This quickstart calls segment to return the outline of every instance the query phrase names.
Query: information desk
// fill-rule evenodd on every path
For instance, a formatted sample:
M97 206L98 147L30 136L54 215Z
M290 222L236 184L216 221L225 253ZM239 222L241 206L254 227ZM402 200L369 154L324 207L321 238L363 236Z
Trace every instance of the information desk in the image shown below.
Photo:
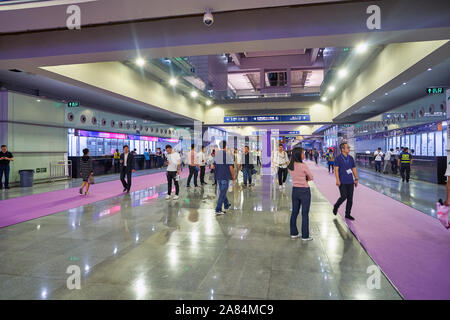
M411 179L421 180L433 183L444 184L446 183L446 178L444 175L446 170L447 164L447 157L443 156L436 157L428 156L413 156L413 162L411 166L411 171L410 175ZM374 158L373 154L358 153L355 160L356 166L375 171ZM387 167L387 173L392 174L391 166L390 162ZM398 169L397 175L400 176L400 170ZM382 168L383 170L384 163L383 161Z
M107 156L92 156L94 176L106 175L107 174L120 173L120 166L116 166L112 154ZM150 166L148 169L145 160L144 155L134 155L134 168L137 172L137 170L150 169L157 168L158 164L163 162L163 157L150 154ZM82 157L69 157L69 160L72 160L72 178L80 178L80 162Z

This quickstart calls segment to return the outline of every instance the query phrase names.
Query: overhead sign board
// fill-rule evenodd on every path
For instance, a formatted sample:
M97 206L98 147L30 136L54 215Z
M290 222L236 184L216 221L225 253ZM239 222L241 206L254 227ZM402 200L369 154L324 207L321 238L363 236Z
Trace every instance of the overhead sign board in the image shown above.
M433 88L427 88L426 91L427 94L443 94L445 91L446 90L442 87L437 87Z
M68 107L79 107L80 105L79 101L69 101L67 104Z
M249 122L293 122L306 121L310 121L310 115L264 115L262 116L224 116L224 123Z

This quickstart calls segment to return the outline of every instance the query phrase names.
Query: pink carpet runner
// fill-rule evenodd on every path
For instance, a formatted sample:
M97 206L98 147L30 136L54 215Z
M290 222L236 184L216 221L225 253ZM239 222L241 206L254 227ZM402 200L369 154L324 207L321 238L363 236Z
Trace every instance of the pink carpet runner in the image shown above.
M21 197L0 201L0 228L67 210L124 194L122 185L119 179L118 180L91 185L88 196L83 196L79 194L79 187L37 194ZM166 172L160 172L147 175L132 177L132 183L131 192L167 183ZM180 176L185 179L188 175L188 170L183 170Z
M355 190L352 214L356 221L345 220L347 224L374 260L406 299L450 299L450 230L445 229L438 220L389 197L360 184ZM331 204L335 203L339 196L339 190L335 183L335 176L328 174L327 169L308 162L310 168L314 176L314 183ZM343 218L345 214L345 201L339 209L339 213Z

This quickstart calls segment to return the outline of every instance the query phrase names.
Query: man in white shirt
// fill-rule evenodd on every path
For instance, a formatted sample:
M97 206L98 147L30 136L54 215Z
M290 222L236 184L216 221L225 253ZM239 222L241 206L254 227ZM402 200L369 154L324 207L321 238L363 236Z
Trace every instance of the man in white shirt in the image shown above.
M381 148L377 148L379 149L374 153L375 161L374 160L375 165L375 171L381 173L381 164L383 160L383 153L381 152Z
M288 170L287 169L289 163L289 159L287 154L284 150L282 144L279 144L279 146L278 150L274 152L272 159L273 166L277 168L278 172L278 177L279 185L280 189L285 186L285 184L287 177Z
M387 166L390 161L391 163L391 171L392 169L392 160L394 151L392 147L390 150L386 152L384 160L384 164L383 173L385 174L389 173L387 171Z
M201 147L201 151L198 155L199 162L200 168L200 181L201 185L205 185L207 184L204 179L205 175L205 171L207 163L207 156L205 152L205 147L203 146Z
M256 151L257 166L261 166L261 150L258 148Z
M172 179L174 183L176 191L175 195L172 199L177 200L179 197L179 176L181 168L181 157L179 153L173 150L171 146L167 144L166 148L167 152L167 172L168 190L166 200L169 200L171 195L172 189Z
M187 182L187 186L189 189L192 177L194 177L194 185L197 189L198 186L197 181L198 173L199 169L198 156L195 150L195 146L196 145L192 144L191 149L188 153L186 159L188 164L189 170L189 174Z

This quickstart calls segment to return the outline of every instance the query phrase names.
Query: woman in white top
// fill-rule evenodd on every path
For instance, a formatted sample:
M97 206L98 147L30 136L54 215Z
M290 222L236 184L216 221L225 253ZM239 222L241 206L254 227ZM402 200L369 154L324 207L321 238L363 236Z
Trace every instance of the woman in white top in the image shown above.
M273 165L277 168L278 168L278 180L280 188L284 187L286 182L287 178L289 159L287 153L283 149L283 145L279 143L279 147L277 151L275 151L272 160Z

